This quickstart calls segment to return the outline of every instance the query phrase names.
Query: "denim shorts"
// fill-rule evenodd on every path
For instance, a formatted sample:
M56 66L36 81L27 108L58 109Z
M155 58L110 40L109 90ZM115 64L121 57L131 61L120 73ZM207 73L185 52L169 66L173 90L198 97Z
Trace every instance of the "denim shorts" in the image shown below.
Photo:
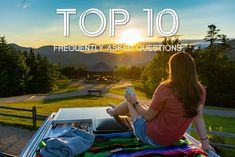
M135 134L140 140L146 144L152 145L155 146L161 146L155 142L147 135L146 128L146 122L144 118L142 117L144 116L140 116L138 117L137 117L133 123L134 127Z

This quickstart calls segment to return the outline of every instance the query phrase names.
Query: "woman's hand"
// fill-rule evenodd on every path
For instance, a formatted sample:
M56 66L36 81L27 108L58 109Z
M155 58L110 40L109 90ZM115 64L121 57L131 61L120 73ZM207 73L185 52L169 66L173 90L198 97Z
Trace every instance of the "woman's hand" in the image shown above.
M130 102L128 103L133 104L137 102L137 98L135 94L134 95L128 94L126 94L125 97L127 102Z

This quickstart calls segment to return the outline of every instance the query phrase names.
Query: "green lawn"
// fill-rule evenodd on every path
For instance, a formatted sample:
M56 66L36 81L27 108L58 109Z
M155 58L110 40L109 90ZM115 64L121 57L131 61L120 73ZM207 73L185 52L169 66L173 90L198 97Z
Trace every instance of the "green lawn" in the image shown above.
M55 91L50 94L58 94L62 93L71 92L77 90L82 89L82 85L81 87L80 83L77 82L75 83L72 82L72 83L66 86L65 87Z
M222 132L231 133L235 134L235 128L234 126L235 122L235 118L223 117L218 116L214 116L204 115L204 120L206 124L207 129L208 131L210 126L213 129L211 130L220 131L215 128L223 127L222 128ZM219 148L220 149L216 152L222 156L229 157L231 157L231 154L235 154L235 150L226 148ZM222 138L226 144L230 144L235 145L235 138ZM196 132L192 132L191 135L197 139L199 139L197 134ZM211 136L210 134L209 136Z
M234 126L235 122L235 118L224 117L216 116L204 115L203 117L208 131L210 126L214 131L219 131L218 128L222 127L222 132L231 133L235 134L235 128ZM235 145L235 139L233 138L224 138L226 143L229 144L231 144ZM192 133L192 135L198 139L198 137L196 133Z
M235 118L225 117L217 116L213 116L205 115L204 118L205 122L207 127L212 126L212 129L218 127L222 126L221 127L223 128L223 132L226 132L235 134Z
M49 115L53 112L57 112L60 108L83 107L91 107L102 106L106 106L110 103L118 104L121 100L116 99L108 97L85 96L78 96L76 97L65 98L59 99L53 99L41 101L31 101L25 102L9 103L1 104L1 106L5 106L23 108L30 109L33 107L31 106L36 106L37 110L37 114L48 115ZM15 118L11 118L0 116L0 123L4 124L17 125L17 126L30 127L32 126L32 120L27 120ZM31 113L27 112L1 109L0 108L0 112L7 113L11 113L21 115L27 115L31 116ZM40 123L39 121L38 126L40 126L41 122Z
M58 94L62 93L71 92L82 88L82 87L78 81L73 81L66 79L62 80L57 80L56 82L56 86L54 90L49 93L50 94Z
M55 82L55 86L52 88L54 89L47 94L51 94L55 93L55 92L60 90L64 88L70 84L71 84L72 81L69 79L62 79L60 80L56 80Z
M110 84L100 83L98 84L96 84L95 88L98 89L102 89L106 87L110 86Z
M126 88L122 87L120 88L110 89L109 92L115 94L119 95L124 96L125 91L124 93L125 89ZM145 95L146 94L142 92L136 89L135 88L136 95L137 93L138 98L143 100L147 99Z

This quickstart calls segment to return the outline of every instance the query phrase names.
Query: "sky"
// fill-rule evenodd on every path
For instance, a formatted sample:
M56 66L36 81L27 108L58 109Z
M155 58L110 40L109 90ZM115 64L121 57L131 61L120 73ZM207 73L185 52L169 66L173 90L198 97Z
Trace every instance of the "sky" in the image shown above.
M118 42L120 38L125 30L134 29L140 32L143 41L157 41L161 40L159 33L157 32L156 25L154 25L154 37L147 37L147 13L142 11L144 8L154 9L154 21L160 11L167 8L173 9L177 12L179 19L179 29L177 35L180 35L180 39L203 39L210 24L215 24L220 29L222 34L226 34L230 38L235 38L235 8L234 10L235 0L227 0L223 1L219 0L182 0L180 1L170 0L117 0L38 0L0 0L0 36L6 36L7 41L10 43L15 43L21 46L37 48L41 46L48 45L88 44L92 43L103 44L113 42ZM81 13L91 8L96 8L100 10L105 14L107 21L107 26L105 32L101 35L97 37L88 37L81 32L79 25L79 20ZM130 22L125 25L116 27L116 33L115 37L109 37L109 9L118 9L119 7L128 11L130 15ZM56 9L63 9L62 8L77 9L77 15L71 15L70 22L70 37L63 37L63 15L57 15ZM93 31L99 28L100 22L96 15L89 15L86 20L87 29ZM171 28L172 22L171 16L166 16L163 21L163 26L166 30Z

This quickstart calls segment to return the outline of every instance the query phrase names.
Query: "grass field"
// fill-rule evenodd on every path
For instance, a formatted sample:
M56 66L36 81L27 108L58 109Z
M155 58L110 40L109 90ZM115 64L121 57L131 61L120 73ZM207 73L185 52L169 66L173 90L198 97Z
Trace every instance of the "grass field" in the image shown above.
M220 131L228 133L232 133L235 134L235 128L234 126L235 122L235 118L224 117L216 116L204 115L203 117L208 131L210 126L212 130L216 131ZM231 144L235 145L235 139L233 138L224 138L225 142L225 143L230 144ZM196 133L192 133L193 136L197 138L198 138L197 134ZM223 129L221 130L217 129L219 128Z
M29 101L25 102L9 103L2 104L0 105L5 106L23 108L30 109L33 107L31 106L36 106L37 110L37 114L48 115L49 115L53 112L58 112L59 108L78 107L90 107L105 106L111 103L117 104L121 102L121 100L108 97L104 96L105 97L87 96L79 96L75 97L57 99L54 99L38 101ZM204 118L207 127L212 126L212 129L218 127L222 127L224 132L235 133L235 128L234 126L235 122L235 118L222 117L205 115ZM31 125L31 120L27 120L12 118L1 117L0 122L3 123L3 122L12 124L16 124ZM22 115L31 115L31 113L29 113L21 111L14 111L2 109L0 109L0 112L10 113ZM122 89L114 90L117 93L123 91Z
M209 130L210 126L213 131L220 131L228 133L235 133L235 128L234 126L235 122L235 118L233 118L217 116L204 115L203 117L208 131ZM234 156L235 152L235 150L228 148L217 148L216 151L218 154L224 157L230 157ZM219 139L223 141L225 142L223 143L235 145L235 138L230 138L220 137ZM217 140L216 141L212 141L210 142L221 143L214 135L209 135L209 137L213 139L217 139ZM199 138L196 132L191 132L190 134L197 139L199 139ZM221 128L222 130L218 129Z
M147 98L146 99L146 94L140 90L140 87L139 82L135 81L131 81L133 82L127 82L131 84L135 87L135 92L138 97L138 99L146 100ZM114 86L108 91L111 93L119 95L124 96L125 90L125 85L119 84Z
M222 127L224 133L225 132L231 133L235 134L235 125L234 127L235 122L235 118L225 117L217 116L213 116L205 115L204 118L205 121L207 126L212 126L212 129L218 127Z
M119 95L124 96L124 92L125 88L123 87L119 88L109 90L109 92L115 94ZM136 95L137 93L138 98L143 100L147 99L145 95L146 94L140 91L135 89Z
M31 106L36 106L37 110L37 114L45 115L49 115L53 112L57 112L60 108L83 107L89 107L106 106L110 103L119 104L120 100L112 98L106 97L86 96L79 96L75 97L66 98L58 99L53 99L41 101L31 101L25 102L9 103L1 104L1 106L15 107L22 108L30 109L33 107ZM27 128L32 126L32 120L29 120L6 117L0 116L0 123L5 124L15 125L23 127L27 127ZM0 109L0 112L7 113L9 113L21 115L27 115L31 116L31 113L27 112L10 110ZM38 126L42 125L40 121L37 125Z
M50 94L58 94L62 93L71 92L82 88L83 87L79 84L81 83L77 81L73 81L66 79L62 80L57 80L56 82L56 86L54 90L49 93Z

